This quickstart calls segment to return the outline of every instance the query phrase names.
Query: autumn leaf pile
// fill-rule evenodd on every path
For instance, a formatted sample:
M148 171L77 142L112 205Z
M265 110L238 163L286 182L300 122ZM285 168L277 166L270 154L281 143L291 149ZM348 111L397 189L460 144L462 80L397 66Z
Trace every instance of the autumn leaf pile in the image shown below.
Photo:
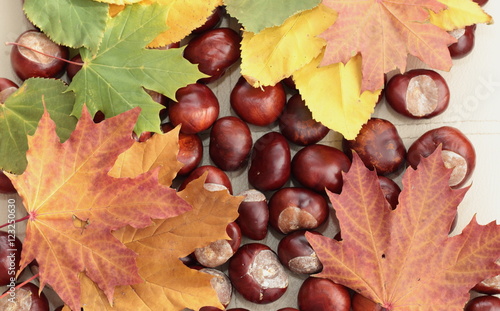
M25 0L23 7L28 18L55 42L79 51L83 60L82 68L69 85L56 80L28 79L0 108L0 156L0 168L7 171L29 214L21 269L35 259L39 265L41 287L49 283L71 309L100 310L180 310L186 307L197 310L206 305L222 307L209 283L210 276L185 267L179 258L212 241L226 237L225 226L235 219L240 199L223 191L211 193L203 189L203 177L179 193L169 187L181 165L176 159L178 130L160 135L159 105L145 91L152 90L174 99L175 91L204 77L197 67L182 57L183 49L152 49L182 40L205 22L215 8L224 5L229 15L238 20L242 26L241 74L255 87L275 84L291 76L314 118L349 139L354 138L363 124L369 119L383 87L384 75L394 70L405 70L408 56L417 57L432 68L449 71L452 63L447 47L456 40L447 32L473 24L493 21L473 0L368 0L360 1L312 0L106 0ZM487 248L499 247L499 226L471 224L460 236L449 238L447 230L465 190L450 190L445 179L448 173L435 155L405 177L402 204L394 211L389 211L375 185L375 177L355 161L346 178L346 187L341 195L329 194L342 226L344 241L338 243L326 238L308 237L326 267L321 275L351 287L391 310L423 310L418 306L438 302L436 310L444 310L436 299L448 297L455 307L463 305L467 290L482 279L500 272ZM133 132L159 132L145 143L136 143L130 138ZM97 111L104 112L106 120L96 125L91 119ZM466 267L469 261L479 262L483 270L471 272ZM351 197L362 188L365 201ZM440 254L432 258L419 258L425 248L425 253ZM429 287L435 288L437 294L424 298ZM427 235L438 236L434 241L420 239ZM367 272L366 264L378 267ZM427 205L440 205L430 212ZM413 270L423 271L418 275L410 275ZM361 246L360 239L371 243ZM428 200L421 200L422 191Z

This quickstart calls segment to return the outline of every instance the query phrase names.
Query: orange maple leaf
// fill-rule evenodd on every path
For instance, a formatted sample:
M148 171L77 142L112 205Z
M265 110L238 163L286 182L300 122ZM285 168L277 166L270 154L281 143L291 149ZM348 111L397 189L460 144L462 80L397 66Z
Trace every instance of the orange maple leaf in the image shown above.
M103 291L108 300L112 300L115 286L142 282L136 262L136 253L126 247L112 235L113 231L128 225L138 229L152 224L152 218L159 219L176 216L191 209L190 205L178 196L175 190L158 183L158 170L151 171L134 178L115 178L107 175L118 156L132 145L134 141L131 136L139 112L137 108L97 124L93 123L91 116L84 107L83 114L70 138L62 144L55 132L55 124L45 112L34 135L29 137L28 166L22 175L9 175L20 196L29 215L21 260L21 271L35 258L39 265L41 287L49 283L65 303L75 310L80 310L80 285L77 274L84 271Z
M429 18L429 10L436 12L445 9L445 5L435 0L368 0L354 1L324 0L323 4L337 11L338 17L335 23L320 36L328 42L322 66L340 62L346 63L357 53L361 54L363 61L362 68L363 74L362 91L368 90L373 91L383 88L384 82L384 74L395 69L405 71L408 54L414 55L433 68L441 70L447 70L451 69L452 61L448 49L448 45L457 41L444 30L430 23Z
M409 168L403 179L403 190L400 195L398 208L391 210L381 191L376 173L367 169L356 154L350 170L345 176L341 195L328 193L340 224L343 240L339 242L327 237L306 235L325 268L318 276L327 278L351 288L389 310L421 311L461 310L469 298L469 290L481 280L500 273L500 267L494 263L498 259L500 246L500 226L493 222L483 226L473 219L460 235L449 237L449 230L457 211L457 207L468 189L451 190L448 182L451 170L444 168L440 148L430 156L422 160L416 170Z
M179 216L163 220L155 220L154 225L143 229L136 229L127 227L114 233L124 244L138 254L137 260L140 274L144 282L127 286L117 287L112 307L106 299L104 295L89 279L82 275L83 290L82 299L85 303L85 310L91 311L114 310L124 311L129 310L181 310L187 307L194 310L198 310L204 306L215 306L219 308L223 308L210 284L211 275L186 267L179 259L191 253L195 248L205 246L210 242L219 239L227 239L226 228L228 223L235 220L238 216L237 209L243 197L233 197L226 191L209 192L203 186L206 175L190 183L178 194L192 205L193 209Z

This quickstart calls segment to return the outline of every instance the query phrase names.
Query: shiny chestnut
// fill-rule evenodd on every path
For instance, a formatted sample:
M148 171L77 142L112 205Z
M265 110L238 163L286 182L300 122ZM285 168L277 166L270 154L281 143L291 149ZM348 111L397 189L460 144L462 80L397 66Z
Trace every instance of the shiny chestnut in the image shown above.
M323 266L312 247L305 236L306 230L299 230L291 233L282 238L278 245L277 252L281 263L292 271L299 274L308 274L317 273L322 270ZM312 234L321 235L321 234L315 231L311 231Z
M286 94L283 86L280 82L272 86L254 87L248 83L244 77L241 76L233 88L230 95L230 104L232 108L241 119L248 123L259 126L266 126L271 124L276 121L284 109L286 102Z
M238 210L239 216L235 221L240 227L242 235L254 240L261 240L266 237L268 230L269 212L267 199L263 193L254 189L249 189L239 194L239 196L243 196L244 200L240 204Z
M9 96L13 93L18 90L19 86L14 82L6 78L0 78L0 105L5 103L5 102Z
M218 99L210 88L203 84L195 83L179 89L176 92L176 101L170 101L168 108L170 120L171 123L175 126L182 124L180 131L187 134L194 134L206 130L211 127L218 117L220 109Z
M358 293L354 293L351 303L352 311L387 311L387 309L369 299Z
M221 22L224 15L224 10L221 6L217 6L213 11L207 19L204 24L197 28L192 31L192 34L202 34L202 33L211 29L215 28L220 25Z
M433 153L440 144L442 147L442 155L445 166L453 170L450 179L449 183L451 187L456 188L462 187L466 183L473 173L475 167L476 159L475 149L470 141L461 131L456 128L448 126L443 126L429 131L425 133L412 143L408 150L407 161L415 169L419 164L421 157L426 157Z
M240 45L241 37L233 30L229 28L217 28L206 31L189 41L184 51L184 57L193 64L198 64L199 70L210 77L200 79L199 82L204 83L210 83L220 78L230 66L234 64L240 57Z
M500 298L499 298L495 296L480 296L470 300L466 305L464 309L464 311L500 311Z
M177 156L177 160L183 164L183 167L179 170L177 174L182 176L187 175L193 171L200 164L203 157L203 145L201 139L198 134L187 134L180 132L179 133L178 141L179 145L179 150ZM168 132L174 128L170 123L166 123L162 125L162 130L164 133Z
M58 78L62 76L65 71L66 66L66 62L60 59L67 59L69 56L69 48L59 45L50 40L45 34L35 29L31 29L24 32L17 38L16 43L20 45L13 45L10 56L12 67L17 76L22 80L34 77L51 78ZM27 48L31 48L35 50L51 56L51 57L33 51ZM61 58L58 59L53 57Z
M385 88L385 97L388 104L396 111L404 116L416 119L425 118L431 118L444 112L448 106L450 98L450 93L449 88L445 80L438 72L427 69L414 69L401 74L397 74L390 79Z
M398 184L391 179L387 177L378 175L380 186L384 196L392 209L396 208L399 202L399 195L401 191L401 189Z
M241 231L239 227L235 222L230 222L226 228L226 232L230 238L230 240L222 239L215 241L204 247L198 248L195 249L194 254L195 257L198 262L205 267L212 268L218 267L228 261L238 249L241 243Z
M457 42L451 44L448 48L450 55L453 59L459 59L464 57L468 55L473 50L475 43L475 36L476 24L464 27L450 32L449 33L457 39Z
M299 94L294 94L288 101L279 118L279 128L281 133L290 141L298 145L304 146L319 142L322 139L329 133L329 129L321 123L314 120L311 112Z
M498 275L493 277L486 279L474 286L473 290L480 293L491 295L495 295L500 294L500 275Z
M0 310L32 311L49 311L49 303L46 296L42 291L39 295L39 287L32 283L26 283L21 287L16 289L15 292L9 291L14 293L12 296L9 292L8 296L3 299L0 299Z
M269 224L278 231L284 234L303 229L315 229L325 222L329 214L329 208L326 199L321 195L309 189L300 187L288 187L277 190L271 197L268 204L269 208Z
M262 191L267 191L279 189L287 182L290 176L290 169L291 157L290 148L287 141L284 136L277 132L269 132L258 139L255 143L252 150L249 170L248 171L248 182L255 188Z
M260 304L273 302L280 298L287 290L289 282L288 277L276 254L267 245L258 243L250 243L242 246L229 261L228 271L229 277L234 287L246 300Z
M395 126L388 120L377 118L371 118L367 123L363 125L355 140L343 140L343 145L344 151L350 158L353 150L357 153L365 165L370 169L375 169L378 174L385 175L396 172L404 166L406 155L406 148Z
M20 267L20 262L22 250L22 243L18 237L5 231L0 231L0 286L4 286L9 284L13 281L15 283L16 275ZM8 209L12 210L10 206Z
M304 281L299 290L298 295L298 306L301 311L316 311L320 310L339 311L349 311L351 306L351 300L349 291L345 286L335 283L328 279L323 278L309 277Z
M234 171L243 167L247 164L253 142L250 129L246 123L237 117L231 116L227 116L218 119L213 125L210 132L209 153L212 160L218 167L225 171Z
M350 169L351 162L347 156L342 151L330 146L319 144L313 144L303 148L296 153L292 161L291 166L293 177L302 185L317 192L324 193L325 189L336 193L340 193L343 184L342 177L342 172L346 172Z
M216 269L210 268L203 268L198 271L209 274L214 277L210 281L211 286L216 292L219 300L221 304L225 307L230 303L232 295L232 285L227 275L221 271ZM200 310L204 310L208 311L210 309L205 309L201 308ZM209 306L204 308L210 308ZM216 308L215 310L220 310Z
M232 187L231 182L228 176L220 169L214 166L210 165L204 165L198 167L191 172L188 176L181 184L178 189L180 191L184 189L188 183L200 177L206 172L208 172L206 177L205 184L210 183L222 185L232 194Z

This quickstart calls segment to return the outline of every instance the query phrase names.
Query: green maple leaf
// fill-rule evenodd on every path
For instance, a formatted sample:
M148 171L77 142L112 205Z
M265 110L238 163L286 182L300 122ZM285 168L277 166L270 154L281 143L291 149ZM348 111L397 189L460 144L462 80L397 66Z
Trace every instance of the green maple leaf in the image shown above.
M31 22L38 27L53 41L59 44L74 48L85 47L95 52L100 44L108 18L109 4L87 0L25 0L23 7L26 15Z
M232 16L238 19L242 24L246 31L257 33L266 28L281 25L289 17L299 12L311 9L318 5L322 1L318 0L276 0L272 1L266 0L224 0L227 12Z
M159 110L165 108L153 100L144 89L152 90L163 94L170 98L175 98L175 92L180 88L192 83L205 76L198 71L197 65L193 65L183 58L183 49L158 50L146 48L147 44L153 40L156 36L166 30L165 21L170 5L146 5L135 4L129 6L114 18L109 20L101 43L96 54L84 48L80 51L84 64L81 69L75 76L68 89L76 93L76 102L72 114L79 117L84 103L92 115L101 110L107 118L112 117L136 107L141 107L141 112L135 128L135 133L141 133L145 131L160 132Z
M28 148L27 136L34 134L40 119L44 111L44 104L56 124L56 131L61 141L66 140L74 129L77 121L75 117L69 116L74 104L75 98L73 93L64 93L68 86L63 81L52 79L33 78L25 81L21 87L7 99L3 105L0 105L0 167L4 170L16 174L22 173L25 169L27 164L26 155Z

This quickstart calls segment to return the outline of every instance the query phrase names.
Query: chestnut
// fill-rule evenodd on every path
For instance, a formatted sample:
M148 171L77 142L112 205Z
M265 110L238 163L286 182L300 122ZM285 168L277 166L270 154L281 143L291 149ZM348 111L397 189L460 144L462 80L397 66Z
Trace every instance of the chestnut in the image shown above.
M254 240L261 240L266 237L268 230L269 212L267 200L263 193L254 189L249 189L239 194L239 196L243 196L244 198L240 204L238 210L239 216L235 221L240 227L242 235Z
M448 106L450 98L450 93L449 88L445 80L440 74L435 71L427 69L415 69L401 74L397 74L390 79L387 84L385 90L385 97L387 102L394 110L402 115L415 119L426 118L431 118L444 112Z
M0 299L0 310L25 311L49 311L49 303L47 298L43 292L39 293L39 287L32 283L25 283L22 287L18 288L14 291L11 291L7 297L5 297L9 299ZM12 289L15 287L11 287Z
M255 143L252 150L249 170L248 171L248 180L250 184L258 190L265 191L275 190L281 188L288 180L290 176L290 169L291 157L290 148L287 141L284 136L277 132L269 132L258 139Z
M232 194L232 187L231 182L228 176L220 169L214 166L210 165L204 165L198 167L191 172L188 176L181 184L178 189L180 191L184 189L188 183L195 179L199 178L201 176L206 172L209 172L206 178L205 183L212 183L222 185L227 188L228 192Z
M237 251L240 246L241 242L241 231L239 227L235 222L230 222L226 228L226 232L231 239L232 240L227 240L223 239L215 241L204 247L198 248L195 249L194 254L195 257L198 262L205 267L212 268L217 267L225 263Z
M375 169L378 174L385 175L396 172L404 166L406 155L406 148L395 126L388 120L377 118L371 118L367 123L363 125L355 140L343 140L343 148L345 153L352 159L352 151L355 151L366 166L371 170Z
M470 300L465 306L464 311L500 311L500 298L499 298L495 296L480 296Z
M304 100L302 100L300 94L294 94L288 101L279 118L279 128L281 133L290 141L298 145L304 146L319 142L322 139L329 133L329 128L318 122L313 119L311 111L307 107Z
M6 78L0 78L0 105L5 103L5 102L9 96L15 92L19 87L16 83Z
M234 171L243 167L247 164L253 141L252 142L251 132L247 124L239 118L232 116L228 116L218 119L213 125L210 134L209 151L210 157L215 164L224 171Z
M495 276L482 281L474 286L473 290L477 292L485 294L492 295L500 294L500 275Z
M0 170L0 193L5 194L12 194L17 193L17 191L13 185L12 182L9 177L6 176L4 172Z
M197 28L192 31L192 34L201 34L204 32L217 27L221 22L224 15L224 10L221 6L217 6L212 13L207 19L204 24Z
M351 303L352 311L387 311L387 309L358 293L354 293Z
M0 231L0 286L4 286L16 281L16 275L20 267L19 265L21 257L22 247L22 243L14 234L4 231ZM8 203L9 207L12 204Z
M228 271L229 277L234 287L246 300L260 304L273 302L280 298L287 290L289 282L288 277L275 252L270 249L267 245L258 243L250 243L242 246L238 250L229 261Z
M325 222L329 214L329 208L326 199L321 195L309 189L300 187L288 187L277 190L271 197L268 204L269 208L269 224L278 231L284 234L287 234L293 231L304 229L315 229Z
M200 79L199 82L204 83L209 83L218 79L223 76L227 69L237 61L240 57L240 45L241 37L233 30L229 28L217 28L206 31L189 41L184 51L184 57L193 64L197 64L200 71L210 77Z
M415 170L420 162L421 157L426 157L433 153L440 144L442 147L442 156L445 166L453 170L450 178L449 183L452 188L458 188L463 186L468 180L474 171L476 159L475 149L470 141L461 131L456 128L448 126L438 127L425 133L412 143L408 150L407 159L408 162Z
M187 134L194 134L206 130L211 127L218 117L220 109L218 99L210 88L203 84L197 83L193 83L176 91L176 101L170 101L168 106L170 121L174 126L182 124L180 131Z
M351 300L349 291L345 286L335 283L329 279L323 278L309 277L304 281L299 289L298 296L298 306L301 311L316 311L320 310L339 311L349 311L351 306Z
M241 119L248 123L259 126L266 126L271 124L277 120L286 104L286 94L283 86L280 82L273 86L265 86L258 88L254 87L248 83L244 77L241 76L233 88L230 95L230 104L232 108Z
M401 191L401 189L398 184L391 179L387 177L378 175L378 177L381 189L384 195L384 196L391 207L392 209L396 208L399 202L399 195Z
M182 176L187 175L193 171L200 163L203 157L203 145L201 139L198 134L186 134L179 131L179 136L178 140L179 146L179 150L177 156L177 160L182 163L183 163L183 167L179 170L177 174ZM162 130L165 134L174 128L170 123L166 123L162 125Z
M335 193L340 193L343 184L342 177L342 172L346 172L350 169L351 162L347 156L342 151L330 146L319 144L313 144L303 148L296 153L291 164L292 175L299 183L308 188L320 193L324 193L326 189Z
M69 80L70 81L72 81L73 78L78 72L82 67L83 64L83 59L82 59L80 54L75 54L70 60L72 63L67 64L66 69L66 73ZM82 65L78 65L75 63L81 63Z
M218 297L221 304L225 307L230 303L232 295L232 286L228 276L221 271L216 269L210 268L203 268L198 271L212 275L213 277L210 282L212 286L216 292ZM217 310L219 309L214 309Z
M322 270L323 266L312 247L305 236L306 229L290 233L281 239L278 245L277 253L281 263L292 271L299 274L308 274L317 273ZM310 231L311 234L322 235L315 231Z
M58 78L62 76L65 71L66 66L66 62L60 59L67 59L69 56L69 48L59 45L50 40L44 33L34 29L30 29L22 33L16 40L17 45L13 46L10 54L12 67L17 76L22 80L34 77L51 78ZM27 48L30 48L52 56L52 57L41 54Z
M457 42L451 44L448 48L450 55L453 59L459 59L464 57L468 55L473 50L475 43L475 34L476 24L470 25L463 28L459 29L449 32L451 35L457 39Z
M287 307L279 309L276 311L299 311L298 309L290 307Z
M483 6L489 1L487 0L472 0L478 4L478 5Z

